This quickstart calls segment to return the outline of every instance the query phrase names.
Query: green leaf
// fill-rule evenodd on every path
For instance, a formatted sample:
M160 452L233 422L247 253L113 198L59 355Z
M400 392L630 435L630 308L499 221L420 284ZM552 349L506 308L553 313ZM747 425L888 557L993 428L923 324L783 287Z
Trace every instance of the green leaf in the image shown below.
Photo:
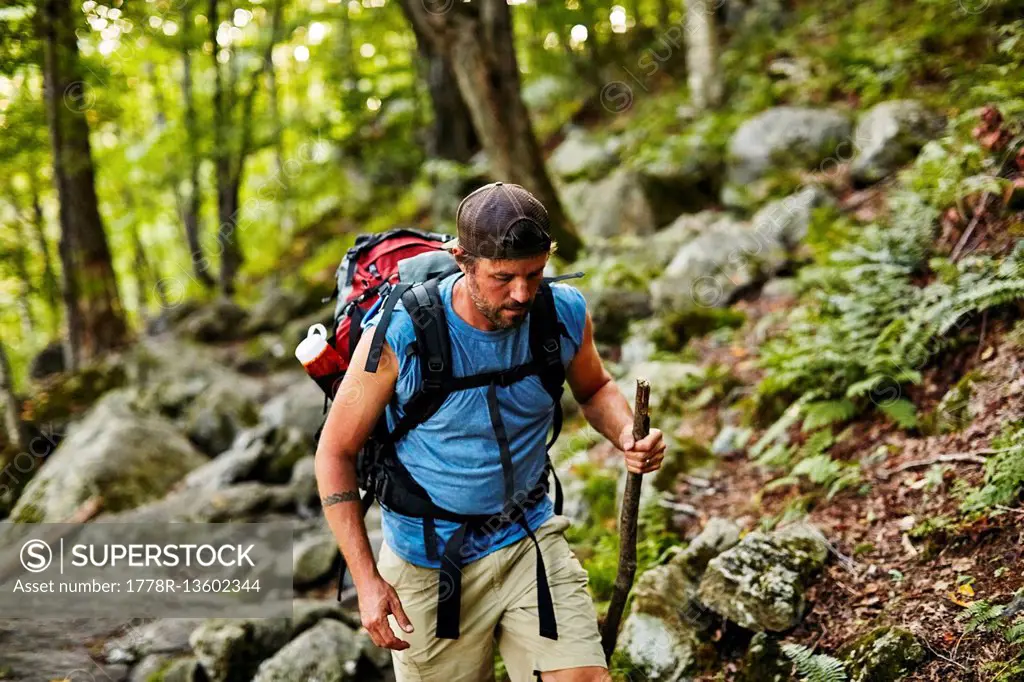
M913 403L906 399L899 399L891 402L883 403L878 405L879 410L903 428L908 429L916 427L918 423L917 413L916 408Z

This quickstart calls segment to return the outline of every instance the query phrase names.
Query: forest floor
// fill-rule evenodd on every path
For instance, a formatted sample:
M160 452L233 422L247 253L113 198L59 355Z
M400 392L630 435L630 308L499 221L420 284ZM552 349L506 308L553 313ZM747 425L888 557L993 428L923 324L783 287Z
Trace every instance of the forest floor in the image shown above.
M963 432L934 436L910 436L880 415L853 424L847 437L829 451L835 460L860 461L864 483L829 498L794 484L763 491L776 476L741 452L721 459L705 480L682 476L675 491L677 501L691 505L699 514L685 522L684 535L693 537L710 517L731 518L749 530L765 519L779 519L794 510L807 512L804 520L819 528L830 542L835 556L808 595L810 611L789 639L831 653L878 625L896 625L912 631L930 652L929 661L911 674L907 680L991 680L999 674L998 662L1013 658L1001 637L968 629L956 618L976 599L1006 604L1024 584L1019 568L1024 557L1024 510L1004 508L973 522L962 522L956 490L983 482L982 458L1003 424L1024 417L1024 349L998 329L993 329L976 345L964 348L927 373L916 400L923 410L933 407L962 374L973 370L979 376L970 405L977 417ZM707 337L690 342L704 362L726 365L745 386L755 385L759 376L753 360L765 332L760 322L768 313L789 307L793 302L784 296L740 302L733 307L747 314L747 321L729 344ZM716 636L732 659L723 667L727 675L737 672L748 639L724 622ZM686 418L679 435L705 439L718 420L712 409ZM700 680L723 679L710 674Z

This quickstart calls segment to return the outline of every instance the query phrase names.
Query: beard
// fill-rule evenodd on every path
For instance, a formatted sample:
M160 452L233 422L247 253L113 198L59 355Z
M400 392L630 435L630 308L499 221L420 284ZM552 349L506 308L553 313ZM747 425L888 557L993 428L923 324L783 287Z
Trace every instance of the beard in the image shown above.
M525 320L530 308L530 304L520 305L492 305L481 296L473 276L467 276L465 279L470 297L476 308L495 328L500 330L516 328L522 324Z

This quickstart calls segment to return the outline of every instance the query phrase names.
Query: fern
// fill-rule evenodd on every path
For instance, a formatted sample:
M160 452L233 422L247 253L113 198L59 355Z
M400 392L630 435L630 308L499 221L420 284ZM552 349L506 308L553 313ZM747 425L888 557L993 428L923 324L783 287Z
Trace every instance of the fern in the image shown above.
M803 682L845 682L848 678L845 663L825 654L814 654L812 650L802 645L787 643L781 647L786 656L793 661L796 673Z
M993 439L992 446L998 452L987 460L985 466L985 481L984 485L969 492L962 503L962 509L966 512L979 512L998 505L1007 505L1015 502L1024 489L1024 421L1017 421L1004 426L999 436Z
M893 401L879 404L879 410L888 416L901 427L907 429L915 427L918 423L916 409L912 402L906 399L898 399Z
M836 400L818 401L807 404L805 408L805 414L802 429L804 431L814 431L826 426L847 421L856 414L856 405L851 401L846 399Z
M964 629L965 633L976 632L974 631L990 632L997 626L1005 606L992 604L986 600L978 600L969 605L965 610L956 617L957 622L966 622Z

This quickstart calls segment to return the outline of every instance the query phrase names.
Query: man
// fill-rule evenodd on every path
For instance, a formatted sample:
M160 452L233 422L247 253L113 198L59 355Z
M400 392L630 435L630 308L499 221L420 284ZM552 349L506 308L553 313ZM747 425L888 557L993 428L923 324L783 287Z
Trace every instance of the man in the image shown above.
M553 509L549 496L522 496L546 478L546 438L556 410L549 389L534 375L452 391L434 414L394 442L394 456L438 507L473 519L488 515L498 523L472 523L400 514L382 504L383 546L375 564L362 517L356 474L357 454L383 413L392 431L422 381L415 322L400 303L390 316L378 355L371 349L373 333L363 333L323 428L316 456L316 473L325 515L343 553L357 590L362 624L377 645L391 649L397 680L479 681L492 679L495 640L513 682L532 680L537 673L545 682L610 681L601 645L595 609L587 589L587 574L563 537L570 520ZM560 328L555 346L566 379L588 422L623 451L627 470L645 474L659 469L666 449L659 429L637 443L632 439L632 408L604 367L594 345L592 323L581 292L565 284L542 285L544 268L553 249L547 213L539 201L521 186L497 182L467 195L457 213L458 238L448 244L460 269L437 286L447 324L453 377L489 376L531 363L531 325L548 324L538 301L552 302ZM376 372L365 372L367 357L380 357ZM367 329L379 323L380 314L363 324ZM518 500L509 514L509 497Z

